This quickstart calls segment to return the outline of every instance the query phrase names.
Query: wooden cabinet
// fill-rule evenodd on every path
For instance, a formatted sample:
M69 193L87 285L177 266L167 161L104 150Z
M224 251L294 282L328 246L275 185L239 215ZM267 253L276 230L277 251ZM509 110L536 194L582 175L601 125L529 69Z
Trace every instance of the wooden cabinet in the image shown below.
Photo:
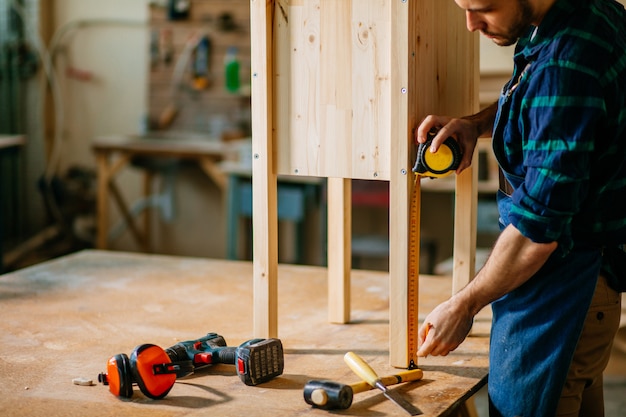
M328 223L329 321L342 323L350 321L350 182L352 178L390 181L390 360L392 365L404 368L416 363L417 305L417 279L413 262L420 254L410 254L410 242L420 238L409 233L411 196L420 191L411 170L414 157L413 130L426 114L464 115L478 110L478 36L466 31L463 11L452 2L431 0L251 0L252 76L254 279L254 334L269 337L278 334L276 199L277 174L328 177ZM476 171L468 170L456 179L456 201L463 209L455 227L455 283L461 284L471 276L475 233Z

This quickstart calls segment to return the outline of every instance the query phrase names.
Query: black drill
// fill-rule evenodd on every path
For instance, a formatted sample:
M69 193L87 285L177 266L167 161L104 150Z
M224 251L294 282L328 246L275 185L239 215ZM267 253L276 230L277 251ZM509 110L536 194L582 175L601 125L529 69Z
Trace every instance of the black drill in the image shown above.
M143 393L150 398L155 399L163 398L173 386L177 378L184 377L193 374L195 370L214 364L231 364L236 366L236 372L244 383L251 386L261 384L283 373L284 361L282 344L279 339L252 339L236 347L228 347L223 337L215 333L208 333L205 337L179 343L165 350L153 344L143 344L135 348L129 357L125 354L118 354L107 360L107 371L99 374L98 379L102 384L109 386L110 392L117 396L129 398L133 395L133 384L137 384Z
M280 340L275 338L265 339L253 339L245 342L237 347L228 347L224 338L216 333L210 333L199 339L181 342L164 350L174 363L192 360L194 370L217 364L224 364L235 365L237 373L242 381L247 385L256 385L268 381L277 376L282 374L284 366L283 346Z

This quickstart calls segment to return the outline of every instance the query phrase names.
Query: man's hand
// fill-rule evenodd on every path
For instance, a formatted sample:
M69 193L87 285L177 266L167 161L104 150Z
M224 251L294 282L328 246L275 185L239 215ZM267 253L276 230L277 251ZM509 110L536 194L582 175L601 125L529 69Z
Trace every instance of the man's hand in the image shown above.
M458 143L463 155L459 166L456 172L458 174L471 165L472 157L478 138L476 126L470 121L466 119L451 118L443 116L428 115L416 130L416 141L419 143L425 143L427 139L427 134L431 129L437 132L433 139L430 150L433 153L437 152L442 143L449 137L453 137Z
M418 333L418 356L436 355L446 355L458 347L467 336L471 328L474 316L487 305L522 285L541 268L558 246L558 242L536 243L522 235L513 225L509 225L500 234L488 259L484 266L470 283L446 301L437 306L426 318Z
M484 135L490 135L492 130L498 103L494 104L473 115L460 118L453 118L446 116L442 116L430 115L426 117L415 131L415 139L417 143L426 143L428 132L432 130L437 131L431 146L431 152L435 153L448 137L453 137L459 145L463 156L459 166L456 172L458 174L471 165L471 162L478 138Z
M424 357L428 355L440 356L445 356L450 352L454 350L464 341L472 327L473 321L473 315L461 303L457 302L458 298L452 297L452 298L436 307L426 318L418 333L419 348L416 355Z

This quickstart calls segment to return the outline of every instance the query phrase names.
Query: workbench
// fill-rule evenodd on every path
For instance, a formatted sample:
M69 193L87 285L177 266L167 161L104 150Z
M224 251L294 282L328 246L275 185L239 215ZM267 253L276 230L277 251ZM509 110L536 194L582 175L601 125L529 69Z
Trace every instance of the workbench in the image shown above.
M407 415L378 391L357 394L349 410L330 412L312 408L303 401L303 387L309 379L328 379L349 384L359 380L342 361L346 351L353 351L363 357L381 376L398 372L389 363L389 297L388 272L353 271L352 321L348 324L329 324L327 318L326 272L324 268L279 264L278 275L280 337L285 351L285 367L282 375L257 387L246 386L237 377L233 365L219 365L198 371L193 375L179 380L163 400L149 400L135 387L132 399L121 400L110 393L107 387L97 384L97 374L105 371L108 358L120 353L130 354L139 344L152 343L163 348L213 332L221 334L230 346L236 346L252 338L252 262L176 257L95 250L87 250L0 276L0 300L2 304L0 374L0 408L3 416L170 416L318 416L341 415L376 416ZM419 366L424 372L423 380L394 387L422 410L427 417L448 415L486 383L488 371L488 334L491 314L486 310L478 315L472 335L457 350L446 357L420 358ZM451 293L451 279L446 277L420 276L420 317ZM73 385L73 378L93 379L96 386Z
M96 138L92 147L96 157L98 181L97 208L97 230L96 247L100 249L108 249L109 217L109 204L112 197L137 243L143 251L150 252L149 226L150 222L149 210L146 212L143 228L137 225L119 187L115 184L115 178L121 170L131 163L144 170L144 199L151 195L152 179L156 173L164 172L178 161L195 161L205 174L221 189L225 189L227 180L217 165L227 154L231 148L228 144L202 134L189 132L172 132L160 133L156 132L144 135L109 135Z

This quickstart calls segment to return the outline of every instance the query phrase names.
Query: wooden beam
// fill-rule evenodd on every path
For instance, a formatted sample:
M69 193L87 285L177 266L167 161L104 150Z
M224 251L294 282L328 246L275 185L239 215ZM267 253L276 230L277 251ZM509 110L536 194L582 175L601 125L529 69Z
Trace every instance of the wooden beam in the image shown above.
M456 293L468 284L475 274L475 262L477 227L477 202L478 152L476 152L473 159L472 166L464 171L461 175L457 176L456 183L454 233L453 256L453 278L452 294Z
M416 352L417 327L409 325L412 321L417 325L417 316L410 317L410 298L414 296L413 302L417 313L417 293L409 290L409 217L410 201L414 176L411 172L411 153L413 115L410 110L409 97L419 94L415 80L415 58L410 58L409 34L410 20L415 17L411 14L417 9L412 2L397 2L390 3L392 20L389 56L391 60L391 88L390 113L393 119L389 121L390 160L390 201L389 216L390 252L389 256L390 286L390 339L389 343L390 355L390 364L395 367L408 368L411 361L417 364L417 357L411 357L410 351ZM416 260L419 271L419 251Z
M251 37L252 105L253 199L253 328L255 336L264 338L277 337L277 268L278 264L277 203L277 176L274 168L273 127L273 91L272 87L273 69L273 37L275 0L251 0Z
M97 186L97 230L96 249L106 249L108 241L108 228L109 206L108 195L109 197L109 189L110 169L109 154L106 152L96 152L96 159L98 176L97 181L98 185Z
M328 178L328 247L327 251L328 267L328 290L329 322L334 323L346 323L350 321L351 288L350 283L351 275L351 224L352 220L351 193L351 179L335 178Z

